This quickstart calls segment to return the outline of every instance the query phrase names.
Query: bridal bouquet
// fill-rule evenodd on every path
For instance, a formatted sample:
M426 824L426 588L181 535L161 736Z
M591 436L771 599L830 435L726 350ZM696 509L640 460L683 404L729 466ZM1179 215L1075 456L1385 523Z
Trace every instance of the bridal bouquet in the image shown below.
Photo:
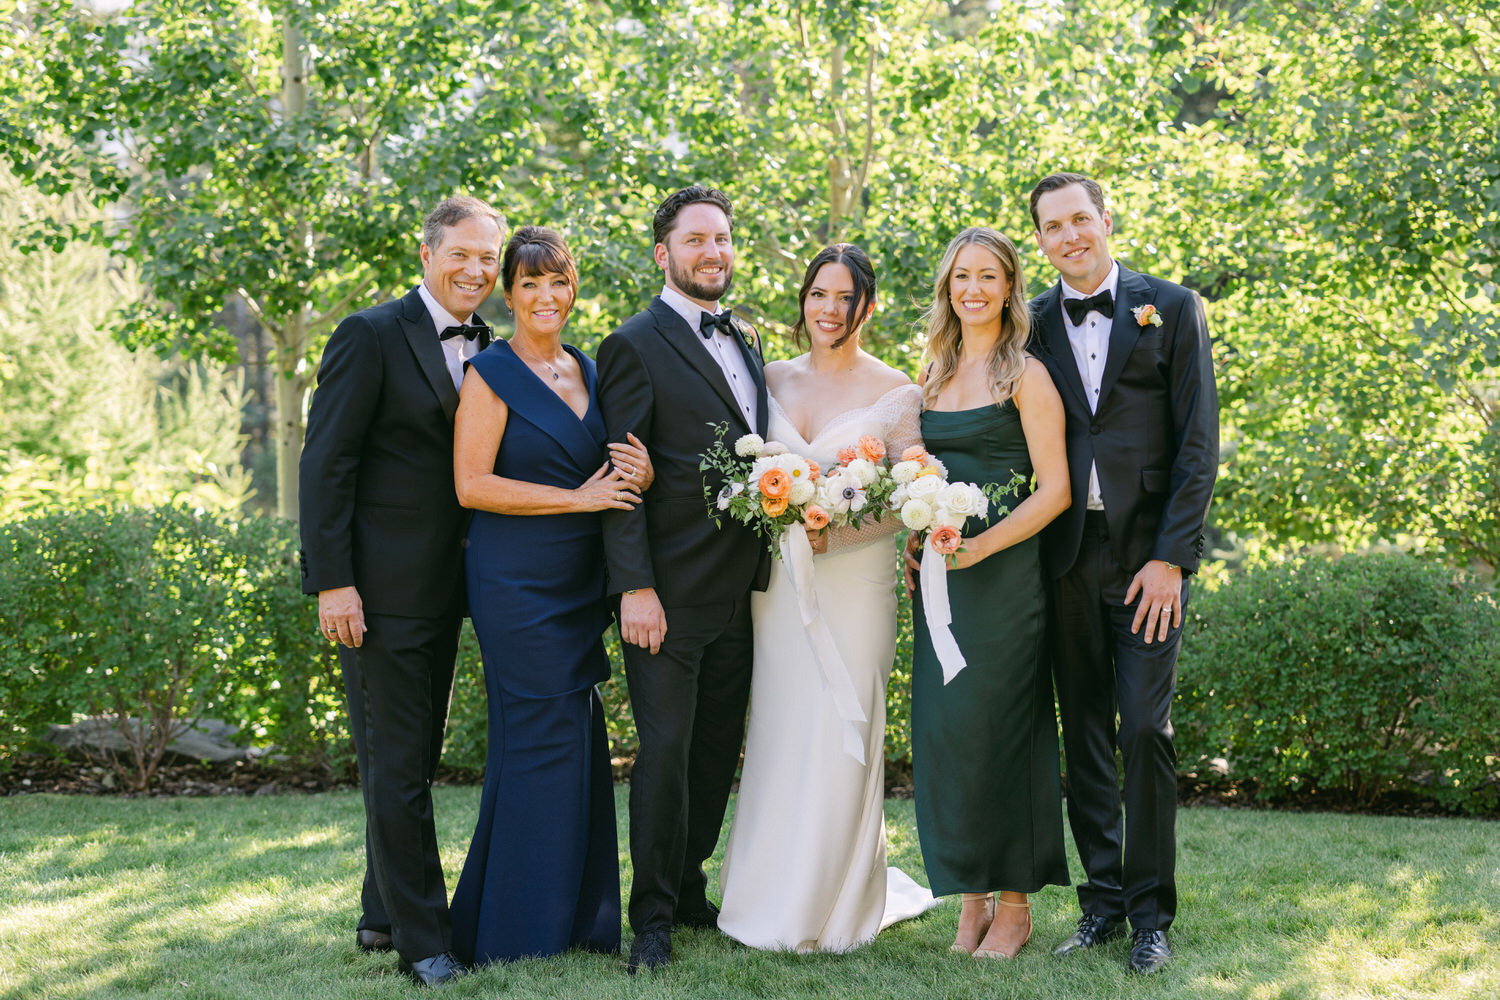
M716 443L702 456L700 471L717 474L712 477L705 475L705 497L716 526L724 514L752 528L766 540L772 552L779 555L779 538L788 527L805 523L816 529L829 523L831 517L816 503L821 472L817 462L791 452L779 442L765 441L757 434L745 434L735 441L732 454L724 439L728 424L719 424L716 430ZM711 478L723 484L715 494Z

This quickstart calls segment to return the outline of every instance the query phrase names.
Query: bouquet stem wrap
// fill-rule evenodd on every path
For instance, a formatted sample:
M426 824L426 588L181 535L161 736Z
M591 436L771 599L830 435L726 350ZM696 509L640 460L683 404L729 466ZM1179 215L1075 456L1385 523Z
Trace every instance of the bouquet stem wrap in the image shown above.
M924 547L921 563L920 579L924 614L931 642L943 672L943 681L945 686L966 667L967 663L950 629L952 618L947 581L946 559L929 545Z
M805 532L799 525L793 525L783 532L780 539L782 562L798 602L803 625L813 650L824 688L832 699L837 713L843 724L843 751L862 765L866 764L864 735L861 726L869 721L861 706L846 664L838 650L830 630L819 609L814 586L813 553Z

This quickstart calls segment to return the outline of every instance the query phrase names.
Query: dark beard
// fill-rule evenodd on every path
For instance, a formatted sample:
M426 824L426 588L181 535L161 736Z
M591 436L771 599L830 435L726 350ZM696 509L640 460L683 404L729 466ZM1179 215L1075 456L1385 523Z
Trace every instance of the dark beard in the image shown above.
M728 292L732 283L733 273L732 264L725 264L722 276L722 287L717 288L697 281L691 271L678 266L677 262L669 256L668 261L669 274L676 288L689 298L705 302L716 303Z

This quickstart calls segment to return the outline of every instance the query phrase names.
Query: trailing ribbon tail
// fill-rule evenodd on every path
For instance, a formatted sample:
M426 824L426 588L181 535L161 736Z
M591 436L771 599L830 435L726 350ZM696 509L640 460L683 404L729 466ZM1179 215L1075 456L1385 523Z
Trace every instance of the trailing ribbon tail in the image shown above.
M924 548L921 564L920 580L923 602L924 615L932 645L941 666L945 686L968 665L950 629L952 618L947 582L947 565L943 557L929 545Z
M843 750L861 764L866 764L865 743L861 724L868 722L868 717L861 706L851 677L818 606L814 584L813 553L805 532L796 524L782 532L780 543L782 561L798 603L802 621L813 650L824 688L833 700L837 714L843 723Z

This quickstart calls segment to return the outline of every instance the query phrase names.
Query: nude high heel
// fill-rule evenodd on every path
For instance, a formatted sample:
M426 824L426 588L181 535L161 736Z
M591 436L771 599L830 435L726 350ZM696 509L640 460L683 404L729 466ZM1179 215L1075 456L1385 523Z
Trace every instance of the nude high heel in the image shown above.
M972 955L983 938L987 933L995 915L995 899L988 893L962 893L962 900L966 903L982 899L986 900L985 910L981 925L974 934L971 943L965 943L965 937L961 929L950 947L950 952ZM959 917L962 922L962 912Z
M1002 906L1027 910L1027 928L1026 935L1013 951L1006 951L976 947L971 953L975 958L992 959L1013 959L1030 940L1034 929L1034 925L1030 913L1030 899L1028 898L1023 902L1014 902L999 897L998 903Z

